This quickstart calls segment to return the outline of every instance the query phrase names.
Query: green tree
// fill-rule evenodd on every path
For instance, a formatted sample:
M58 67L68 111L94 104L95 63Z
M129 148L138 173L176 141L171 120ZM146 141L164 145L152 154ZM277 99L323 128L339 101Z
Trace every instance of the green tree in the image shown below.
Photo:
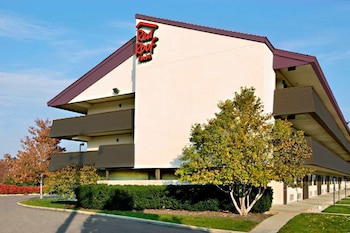
M176 173L180 178L180 181L188 181L195 184L215 184L222 190L229 193L234 206L240 215L247 215L254 205L263 195L268 183L275 178L283 182L282 172L276 172L277 161L278 153L273 153L275 140L274 136L279 135L282 142L285 135L281 132L274 130L274 125L272 115L264 113L263 106L259 98L255 97L255 88L241 88L241 93L236 92L233 100L227 100L218 104L219 112L215 114L215 118L210 119L206 124L195 124L191 130L190 144L184 147L182 155L179 160L183 162ZM254 186L260 189L255 196L251 197L251 192ZM291 156L291 154L283 153L283 156ZM278 130L284 131L282 125Z
M312 156L312 151L311 147L309 147L303 131L293 129L292 123L285 120L276 119L273 131L273 156L274 180L283 182L292 187L299 187L303 178L307 175L313 172L313 169L304 166L304 161Z
M80 185L96 184L96 182L102 178L98 175L97 170L94 166L87 165L80 167L80 168L74 165L70 165L58 171L48 173L48 177L45 179L44 188L44 192L46 193L58 195L67 198L74 198L74 190Z

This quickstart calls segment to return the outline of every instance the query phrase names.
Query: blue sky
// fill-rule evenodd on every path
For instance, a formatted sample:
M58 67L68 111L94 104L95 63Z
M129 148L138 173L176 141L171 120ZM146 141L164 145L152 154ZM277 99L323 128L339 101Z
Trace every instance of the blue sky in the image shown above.
M268 37L274 47L300 53L316 56L346 120L350 119L350 1L344 0L294 1L244 0L186 0L166 1L162 0L148 1L118 1L112 0L96 1L83 0L39 1L0 0L0 157L6 153L15 156L20 148L20 142L28 133L28 126L35 126L35 119L55 119L73 116L70 112L47 107L47 102L65 88L92 68L135 35L135 14L141 14L168 19ZM79 145L65 142L61 144L69 150L78 150Z

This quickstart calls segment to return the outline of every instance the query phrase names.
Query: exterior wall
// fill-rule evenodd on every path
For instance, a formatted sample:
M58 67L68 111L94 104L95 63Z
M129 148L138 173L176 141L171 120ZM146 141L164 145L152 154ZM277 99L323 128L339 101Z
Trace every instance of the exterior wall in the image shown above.
M234 93L244 86L249 87L253 85L256 89L256 95L260 97L265 106L267 112L272 112L273 98L273 91L275 87L275 74L273 68L273 54L264 43L261 43L192 30L160 24L154 35L159 38L151 61L136 64L135 103L135 168L142 168L159 167L157 168L176 167L180 164L177 160L183 148L188 142L191 126L195 123L203 123L217 112L217 102L232 98Z
M68 103L73 103L77 102L106 97L113 96L113 88L117 88L120 90L119 94L124 94L133 93L133 57L131 57L110 72L97 82L92 85L85 90L74 98Z
M133 136L130 132L130 134L122 134L105 136L93 137L92 138L88 143L87 147L87 151L96 151L98 150L100 145L106 145L125 144L132 144L133 142Z
M103 103L97 104L92 105L92 107L88 109L88 115L100 113L104 112L117 111L130 109L134 109L134 100L133 98L131 99L127 99L116 101Z
M317 179L316 175L311 175L310 181L309 184L309 196L308 194L309 198L310 198L314 196L317 196Z
M130 171L125 170L127 171L120 171L116 172L110 171L109 174L109 179L112 180L149 180L149 172L147 171Z
M178 181L176 180L102 180L97 182L99 183L97 184L119 185L180 185Z
M284 202L284 196L283 187L283 183L281 182L272 181L267 185L273 189L273 204L281 204L281 206Z
M287 190L287 203L294 202L296 202L302 200L302 192L303 192L302 188L294 188L288 187Z

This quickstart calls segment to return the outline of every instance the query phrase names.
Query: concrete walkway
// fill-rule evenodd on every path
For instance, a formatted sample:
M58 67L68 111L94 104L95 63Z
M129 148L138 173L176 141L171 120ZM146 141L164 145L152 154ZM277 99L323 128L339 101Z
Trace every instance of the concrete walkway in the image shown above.
M329 206L333 204L333 192L325 194L296 202L291 203L287 205L273 205L269 212L275 214L262 222L251 231L251 233L276 233L291 219L297 215L301 213L319 213ZM345 190L341 190L340 192L336 191L335 196L335 202L345 197ZM350 190L347 190L347 195L350 195Z

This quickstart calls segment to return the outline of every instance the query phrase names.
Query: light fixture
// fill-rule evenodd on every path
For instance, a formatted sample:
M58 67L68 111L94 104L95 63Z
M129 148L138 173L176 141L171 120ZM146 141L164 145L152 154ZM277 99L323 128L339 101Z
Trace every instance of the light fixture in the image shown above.
M113 93L115 94L119 94L120 90L117 88L113 88Z

